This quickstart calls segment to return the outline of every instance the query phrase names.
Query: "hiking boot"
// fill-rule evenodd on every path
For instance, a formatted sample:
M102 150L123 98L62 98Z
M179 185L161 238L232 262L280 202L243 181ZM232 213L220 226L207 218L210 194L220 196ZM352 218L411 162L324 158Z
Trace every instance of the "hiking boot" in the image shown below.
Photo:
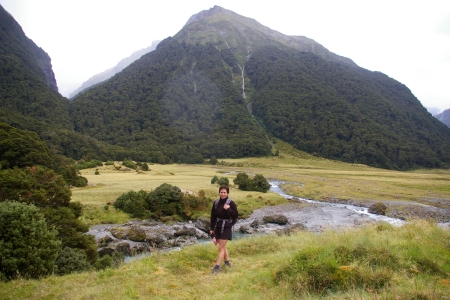
M225 266L229 268L231 268L231 265L229 261L225 261Z
M220 272L220 270L218 266L215 266L212 270L211 275L215 275Z

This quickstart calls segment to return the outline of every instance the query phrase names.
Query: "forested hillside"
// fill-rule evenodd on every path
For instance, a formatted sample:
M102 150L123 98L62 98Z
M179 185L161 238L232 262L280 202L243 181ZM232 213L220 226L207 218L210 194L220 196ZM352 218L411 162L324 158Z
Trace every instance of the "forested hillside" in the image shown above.
M73 100L70 113L73 117L76 131L109 143L133 149L140 149L149 152L148 160L156 161L192 162L213 156L224 157L258 156L270 154L270 146L262 131L252 119L238 88L233 86L230 73L226 70L220 51L210 44L202 45L181 43L169 38L160 43L157 49L144 56L107 82L91 89Z
M383 74L340 63L328 62L311 53L281 50L272 47L258 51L251 57L247 66L247 72L255 89L252 99L253 112L264 123L268 133L284 140L299 149L325 157L350 162L361 163L384 168L408 169L420 166L431 167L440 167L441 163L450 161L450 132L445 126L432 117L414 96L407 87Z

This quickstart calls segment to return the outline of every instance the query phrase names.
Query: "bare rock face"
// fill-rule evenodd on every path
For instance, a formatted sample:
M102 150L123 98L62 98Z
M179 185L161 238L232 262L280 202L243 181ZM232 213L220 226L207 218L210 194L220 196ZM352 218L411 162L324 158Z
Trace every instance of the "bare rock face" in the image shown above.
M212 15L216 13L218 13L223 12L221 13L236 14L231 11L225 9L219 6L215 5L214 7L208 10L204 10L190 17L185 26L189 25L191 23L195 22Z
M250 225L252 228L256 228L263 224L263 221L258 219L255 219Z
M387 206L383 203L381 202L377 202L375 203L369 207L368 212L370 213L382 215L386 215L387 210Z
M129 231L128 235L128 239L135 242L144 242L146 239L146 232L139 226L132 226Z
M205 232L209 232L210 228L210 219L206 217L203 216L198 219L197 219L195 223L195 227Z
M114 237L118 239L126 239L128 236L129 228L125 227L115 227L117 228L112 228L110 231L113 236Z
M240 226L239 230L241 233L248 234L252 234L256 231L255 230L251 225L246 224L241 226Z
M47 84L53 91L58 92L58 88L55 76L52 68L51 59L47 53L42 49L36 46L36 54L38 63L43 73Z
M113 256L114 253L116 252L114 248L110 247L102 247L104 248L100 248L98 251L99 256L102 257L106 255Z
M123 242L121 243L119 243L115 248L116 251L125 255L131 255L132 253L132 251L129 243Z
M268 215L263 217L263 220L266 222L271 223L275 223L280 225L284 225L288 223L288 220L286 216L281 214L277 214L275 215Z
M176 228L176 230L174 234L176 237L183 236L196 236L196 230L194 227L182 226L183 227Z

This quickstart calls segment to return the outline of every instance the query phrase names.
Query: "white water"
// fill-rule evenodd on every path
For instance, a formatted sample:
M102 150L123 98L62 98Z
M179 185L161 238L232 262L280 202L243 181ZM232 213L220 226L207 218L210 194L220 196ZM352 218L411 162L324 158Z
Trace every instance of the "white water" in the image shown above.
M292 195L289 195L284 192L280 186L281 185L289 182L277 181L268 181L271 186L270 191L278 194L286 198L290 198L294 197L305 201L311 203L315 203L323 205L328 205L332 207L337 207L347 209L362 215L365 215L375 220L380 221L384 221L397 226L404 225L405 221L398 219L385 216L381 215L372 214L368 212L368 208L362 207L346 204L333 203L318 201L302 198L297 197Z
M239 63L238 65L241 70L242 76L241 74L242 78L242 84L243 98L246 99L245 88L245 81L244 74L245 64L242 68Z

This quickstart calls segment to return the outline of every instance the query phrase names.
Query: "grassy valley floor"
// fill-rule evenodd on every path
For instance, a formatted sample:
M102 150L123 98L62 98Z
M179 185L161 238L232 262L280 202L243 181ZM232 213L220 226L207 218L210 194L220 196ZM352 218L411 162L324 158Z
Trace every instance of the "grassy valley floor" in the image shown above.
M287 193L300 197L325 201L350 202L367 206L381 200L403 216L409 222L400 227L379 223L347 229L330 229L319 233L303 231L287 236L267 235L232 241L228 246L233 267L214 276L209 275L217 254L217 249L212 243L190 246L179 251L154 253L146 258L121 265L117 268L79 273L61 277L52 276L38 280L20 279L8 282L0 282L0 299L273 299L449 299L450 291L450 230L436 225L433 220L412 220L420 215L407 214L411 209L407 204L425 204L434 209L448 209L450 204L450 170L419 170L404 172L385 170L321 159L295 150L279 141L276 146L281 155L268 158L225 159L216 165L151 165L148 172L118 171L112 166L98 167L99 175L95 175L95 168L80 171L89 181L89 187L72 189L72 201L80 201L84 207L83 221L90 225L106 223L122 223L130 220L128 215L114 209L112 204L118 196L131 190L151 191L163 183L173 184L183 190L196 193L202 190L213 199L217 197L217 185L209 183L214 176L229 178L230 184L240 171L250 175L261 174L270 179L296 182L285 186ZM283 197L274 193L245 192L231 186L230 197L236 201L243 216L250 216L255 209L287 203Z

